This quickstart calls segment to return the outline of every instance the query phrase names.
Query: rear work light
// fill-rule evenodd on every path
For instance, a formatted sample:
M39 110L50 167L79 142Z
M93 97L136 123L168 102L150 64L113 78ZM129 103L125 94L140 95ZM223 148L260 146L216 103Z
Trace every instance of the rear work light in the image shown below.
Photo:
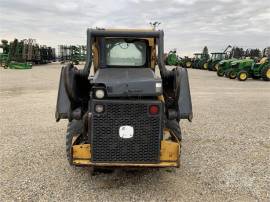
M155 115L159 113L159 107L156 105L150 105L149 109L149 113L152 115Z
M99 104L95 105L95 110L97 113L101 113L104 112L104 106L102 104Z

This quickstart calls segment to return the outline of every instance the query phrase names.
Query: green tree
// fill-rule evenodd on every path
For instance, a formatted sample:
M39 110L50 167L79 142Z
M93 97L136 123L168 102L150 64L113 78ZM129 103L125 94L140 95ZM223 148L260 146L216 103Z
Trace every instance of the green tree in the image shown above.
M244 52L243 48L235 47L234 46L231 52L231 57L229 58L237 58L238 59L243 57L244 55L245 57L245 50Z
M205 58L209 59L208 49L206 45L203 49L203 53L202 51L203 57L207 57Z
M270 57L270 47L268 47L264 49L263 52L263 56L266 57Z

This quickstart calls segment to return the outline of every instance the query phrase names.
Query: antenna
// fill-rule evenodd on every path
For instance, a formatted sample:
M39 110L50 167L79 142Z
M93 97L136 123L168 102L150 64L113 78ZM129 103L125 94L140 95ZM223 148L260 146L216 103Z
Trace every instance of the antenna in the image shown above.
M156 22L151 22L149 23L152 27L153 30L157 30L158 26L162 23L161 22L155 21Z

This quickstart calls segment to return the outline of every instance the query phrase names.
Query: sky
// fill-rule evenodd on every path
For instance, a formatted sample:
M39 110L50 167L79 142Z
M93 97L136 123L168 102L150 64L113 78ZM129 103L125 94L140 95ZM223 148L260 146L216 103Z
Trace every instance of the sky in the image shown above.
M270 0L158 0L55 0L51 1L47 0L0 0L0 39L12 40L15 38L21 39L32 38L36 39L38 43L56 47L61 44L86 44L86 29L98 27L105 28L150 28L149 22L157 21L162 22L158 29L163 29L165 34L165 50L176 49L179 55L187 55L191 56L193 52L201 52L204 46L208 46L209 52L223 51L227 45L238 46L245 48L258 48L262 49L270 45Z

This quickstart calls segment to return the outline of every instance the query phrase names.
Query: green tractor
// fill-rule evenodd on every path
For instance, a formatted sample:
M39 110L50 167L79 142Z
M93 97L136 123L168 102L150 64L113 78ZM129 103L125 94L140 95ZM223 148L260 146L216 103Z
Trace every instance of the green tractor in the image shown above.
M238 77L238 72L240 72L242 70L249 71L254 63L254 60L249 58L244 58L246 59L241 59L231 62L231 68L230 68L225 71L225 75L227 78L234 79ZM247 79L246 77L245 80ZM243 80L243 77L242 78Z
M219 67L219 62L221 62L223 60L231 58L230 56L232 51L232 46L230 45L229 44L223 52L215 52L211 53L211 58L208 62L208 70L211 71L217 71Z
M173 50L169 52L166 58L166 65L173 66L175 66L179 64L180 62L180 61L176 53L176 50Z
M208 62L207 64L209 56L210 55L206 54L208 55L200 53L195 53L194 56L195 56L192 64L192 67L196 69L202 69L207 70L208 66Z
M232 59L223 60L218 63L217 75L220 77L223 77L227 71L227 70L231 68L231 62L238 60L234 58L230 58Z
M180 63L182 67L187 68L191 68L192 66L192 59L187 56L186 55L183 59L182 57Z
M248 78L250 77L254 79L259 79L261 78L266 81L270 81L270 62L269 58L265 57L258 62L258 63L244 62L240 62L237 68L230 72L229 77L233 79L233 78L237 77L239 81L244 81Z
M226 55L226 53L220 52L213 52L215 53L211 53L211 58L208 62L208 70L211 71L217 71L219 66L219 62L225 59Z

